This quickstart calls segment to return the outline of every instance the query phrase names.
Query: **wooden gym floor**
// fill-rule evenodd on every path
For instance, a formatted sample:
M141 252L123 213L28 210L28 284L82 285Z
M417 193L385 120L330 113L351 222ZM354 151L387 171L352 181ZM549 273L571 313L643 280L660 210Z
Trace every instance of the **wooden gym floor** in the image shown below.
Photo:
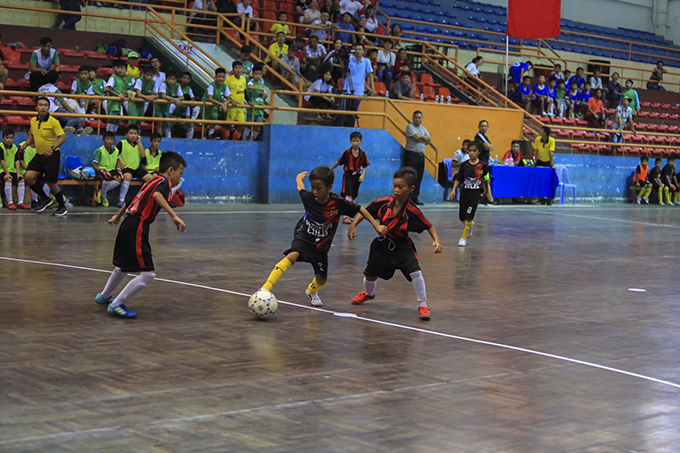
M275 317L265 322L253 320L246 307L247 295L257 290L289 244L302 206L220 205L187 206L178 211L188 225L185 234L177 233L164 213L153 226L151 234L158 279L127 306L139 313L138 320L113 319L92 301L108 277L116 228L105 224L114 209L72 209L67 217L0 211L0 451L204 451L337 452L392 451L417 452L678 451L680 444L680 302L678 294L678 241L680 208L621 205L481 207L467 249L456 247L461 230L455 204L423 209L439 231L445 253L433 255L427 233L415 237L427 285L433 321L419 321L412 287L402 276L378 284L376 300L356 308L348 302L362 287L362 273L373 231L365 222L355 243L347 240L341 225L331 252L329 284L321 293L324 309L308 307L304 290L312 277L311 266L299 262L273 289L282 302Z

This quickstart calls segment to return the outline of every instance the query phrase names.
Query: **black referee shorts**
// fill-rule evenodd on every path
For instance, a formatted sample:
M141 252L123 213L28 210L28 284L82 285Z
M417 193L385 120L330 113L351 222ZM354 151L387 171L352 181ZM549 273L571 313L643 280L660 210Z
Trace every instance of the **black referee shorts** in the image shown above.
M123 221L118 231L114 249L113 264L124 272L152 272L155 270L152 258L151 248L148 240L149 230L149 225L141 220L138 216L127 215Z
M297 261L307 262L311 264L314 270L315 274L324 279L327 279L328 265L328 256L327 252L317 250L314 245L298 239L294 239L291 244L290 248L284 252L284 256L292 252L298 252L300 256Z
M55 151L48 157L42 154L36 154L34 157L29 163L27 167L27 171L33 171L45 176L45 180L50 183L58 183L59 170L61 157L60 151Z
M393 277L396 270L400 270L404 276L408 281L412 281L410 274L420 270L420 268L415 247L411 241L394 241L390 239L375 238L371 244L367 265L364 271L364 276L373 277L377 276L385 280L389 280Z
M477 190L466 190L462 189L460 192L459 207L459 220L462 222L469 221L473 220L479 203L481 199L481 191Z

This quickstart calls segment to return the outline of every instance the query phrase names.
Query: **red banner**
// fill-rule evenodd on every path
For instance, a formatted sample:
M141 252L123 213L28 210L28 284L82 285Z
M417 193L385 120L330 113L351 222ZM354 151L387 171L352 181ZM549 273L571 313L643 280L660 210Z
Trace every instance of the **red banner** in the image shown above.
M561 0L509 0L508 8L507 27L507 35L516 38L530 39L551 38L556 37L560 35Z

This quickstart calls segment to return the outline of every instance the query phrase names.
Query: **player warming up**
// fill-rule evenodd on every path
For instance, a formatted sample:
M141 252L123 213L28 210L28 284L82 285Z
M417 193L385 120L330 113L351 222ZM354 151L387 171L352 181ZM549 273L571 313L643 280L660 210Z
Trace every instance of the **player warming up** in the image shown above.
M359 293L351 301L353 305L362 305L366 300L374 300L378 277L387 280L392 278L396 270L400 270L407 280L412 282L417 297L419 317L423 320L430 320L431 314L427 304L426 286L416 253L415 245L408 235L409 232L421 233L426 230L432 238L434 253L442 253L442 248L436 230L409 197L415 189L418 178L416 171L408 166L397 171L393 177L393 196L379 199L371 203L365 210L371 214L387 229L386 236L376 238L372 241L363 281L365 290ZM363 219L363 212L355 218L348 232L349 238L353 240L357 236L356 227Z
M95 302L102 307L108 305L107 312L114 316L122 318L137 318L137 313L128 310L125 304L155 279L155 272L150 245L148 239L149 227L161 209L166 210L181 233L186 229L185 223L177 216L168 203L172 186L178 184L186 164L185 159L175 152L164 152L161 157L159 168L159 175L144 184L129 206L124 206L107 222L113 225L118 224L123 216L127 214L118 231L114 249L113 263L115 267L104 288L95 298ZM130 272L136 272L140 274L128 283L115 299L111 294Z
M472 234L475 212L483 194L485 194L489 202L493 202L493 198L490 187L489 178L489 170L487 165L479 160L479 152L482 145L478 142L474 141L469 144L468 148L469 160L463 163L455 177L453 188L449 198L453 201L456 191L460 186L461 190L459 205L459 219L464 224L464 228L462 236L457 245L463 247L467 245L467 240Z
M290 248L284 252L285 258L278 262L261 289L271 291L276 282L298 261L309 262L314 270L315 276L305 292L312 306L321 307L323 304L318 293L327 283L327 271L328 253L339 223L340 216L347 215L353 217L359 213L368 219L380 235L385 235L387 228L379 224L366 209L330 192L333 186L334 174L326 165L314 169L311 173L303 172L297 175L296 180L298 190L306 213L297 223L293 240ZM311 193L305 189L304 180L309 174Z

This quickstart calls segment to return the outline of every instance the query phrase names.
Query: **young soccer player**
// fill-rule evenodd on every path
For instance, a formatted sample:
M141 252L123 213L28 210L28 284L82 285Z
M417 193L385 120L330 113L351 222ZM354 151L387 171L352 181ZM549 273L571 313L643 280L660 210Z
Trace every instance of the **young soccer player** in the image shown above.
M242 63L243 74L248 82L252 78L253 74L254 63L250 60L252 52L252 48L247 45L243 45L240 50L240 60Z
M203 95L201 101L208 104L204 108L204 119L213 120L223 119L231 103L230 98L230 93L229 88L225 85L226 75L226 70L223 68L217 68L215 71L215 81L210 83ZM208 128L208 137L214 137L215 131L215 124L210 124Z
M457 188L461 187L459 206L459 220L464 224L464 228L462 236L458 242L458 246L465 247L468 239L471 235L473 230L475 213L483 193L490 202L494 202L489 181L489 167L478 159L481 146L478 142L474 141L469 144L468 148L469 160L462 164L455 178L453 188L450 197L453 201Z
M94 152L92 164L98 178L102 181L101 188L98 195L98 203L105 207L109 206L107 195L109 191L120 185L123 179L122 166L119 156L119 149L114 145L115 141L115 136L113 132L105 131L102 138L103 145Z
M658 195L659 205L665 205L664 200L664 193L669 202L670 201L669 190L666 186L663 181L662 172L662 158L655 158L655 167L651 169L650 176L650 181L651 181L653 190L658 190Z
M147 66L142 69L142 77L135 81L134 91L136 94L135 98L138 100L142 100L144 102L134 102L130 101L128 104L128 109L130 116L134 116L141 117L145 115L149 105L157 99L157 95L154 93L155 83L153 79L154 75L154 68ZM137 124L142 120L130 120L128 120L128 124Z
M541 75L539 77L538 83L534 84L533 91L534 98L531 103L538 109L537 112L541 112L541 115L547 116L549 111L552 106L551 99L548 93L549 88L546 84L545 76Z
M579 91L578 86L576 82L571 82L570 86L569 84L570 89L566 96L566 100L568 108L567 117L573 118L576 113L580 112L582 104L582 100L581 91Z
M17 169L22 178L24 177L29 164L36 155L37 154L35 146L25 146L26 141L19 144L19 148L24 150L23 155L20 159L16 161ZM38 204L38 197L37 193L32 190L30 192L32 199L30 208L36 208ZM50 194L50 189L48 184L44 182L43 187L44 192L48 197ZM22 207L21 209L27 209Z
M80 66L79 71L79 77L73 80L71 87L71 94L81 95L87 93L87 91L92 84L89 78L89 66ZM85 109L87 106L87 99L79 99L78 102L81 107Z
M159 168L161 156L162 152L158 149L161 143L161 135L157 133L152 133L150 137L150 146L145 151L145 158L143 162L143 166L146 171L153 176L159 173Z
M635 185L637 193L636 199L636 203L640 205L642 200L649 206L649 198L648 198L652 191L652 185L649 180L650 170L648 163L649 160L647 156L642 156L640 160L640 164L637 166L633 175L633 181Z
M662 180L668 189L667 196L668 197L667 204L673 206L680 203L679 196L680 198L680 193L678 190L678 184L675 173L675 169L674 165L676 158L672 156L667 158L667 164L663 167L662 172Z
M159 118L169 118L171 113L180 105L183 98L182 92L177 81L176 74L172 71L168 71L165 77L165 81L160 83L155 84L154 91L160 99L168 100L168 103L159 103L155 109L155 116ZM163 131L163 135L167 138L171 138L172 134L172 124L169 122L162 122L158 121L156 127L157 131Z
M350 139L351 147L343 152L341 156L338 160L330 169L333 170L342 164L344 170L343 179L343 183L341 195L348 201L354 201L358 198L359 187L364 180L367 168L369 164L365 151L360 148L363 136L360 131L353 131L350 135ZM345 217L342 223L351 224L353 219L349 217Z
M418 303L419 317L423 320L429 320L431 316L427 303L426 287L413 242L408 236L409 232L421 233L426 230L432 238L434 253L442 253L442 248L436 230L409 197L414 190L418 178L415 170L409 167L403 167L393 175L393 196L379 199L370 204L366 210L388 229L384 237L375 238L371 244L368 260L364 273L364 289L351 300L352 305L360 305L367 301L374 300L378 277L387 280L392 278L396 270L400 270L407 280L412 281ZM350 240L357 236L356 228L365 216L361 213L357 215L348 233Z
M106 94L116 97L116 100L108 100L106 108L107 114L116 116L123 114L123 102L127 101L126 93L128 89L129 82L125 74L128 65L122 60L117 60L113 62L114 73L108 80L106 84ZM120 119L109 119L106 130L115 133L118 129L120 123Z
M567 94L566 84L563 78L558 81L558 86L556 90L556 102L558 113L557 111L558 116L563 117L565 116L565 110L567 110L568 112Z
M114 249L113 263L115 267L104 288L94 299L99 306L108 306L107 311L110 315L123 318L136 318L138 314L127 309L126 303L155 279L155 269L152 259L151 248L148 240L149 228L162 208L171 216L179 232L185 231L185 223L172 209L168 203L172 187L178 183L187 164L182 156L174 152L167 152L162 155L160 165L160 174L146 183L135 197L129 207L124 205L107 223L114 225L120 223L122 217L127 214L118 231ZM126 277L132 271L140 274L130 281L115 299L112 294L115 289Z
M118 207L125 206L125 198L129 189L130 181L134 178L147 182L154 178L141 167L141 161L145 156L145 151L141 143L138 129L136 125L131 125L127 127L126 135L126 139L120 141L116 146L119 152L121 166L123 169L123 179L120 190Z
M264 106L267 94L266 87L263 82L263 65L259 63L253 66L251 80L249 80L247 88L248 102L250 106ZM247 109L247 121L260 123L264 122L264 109ZM252 127L252 140L256 140L261 132L261 126ZM242 140L249 140L251 133L251 128L245 128Z
M327 280L328 253L341 216L346 215L355 216L358 212L367 218L381 236L387 232L387 228L379 224L368 211L362 207L346 200L331 192L334 180L334 174L328 167L322 166L314 169L311 173L303 172L296 176L297 187L306 213L297 223L293 240L290 248L284 252L285 257L275 267L261 288L270 291L279 279L298 261L307 262L311 264L314 270L315 276L305 292L311 305L318 307L323 305L318 293L326 284ZM305 189L304 180L309 175L311 192Z
M535 96L532 93L530 85L531 79L529 76L525 76L522 80L522 84L518 85L515 89L513 96L513 101L524 108L528 113L530 110L531 103Z
M244 108L236 106L246 104L245 97L247 82L246 77L242 75L243 69L242 61L233 61L232 68L232 75L224 81L230 92L229 97L233 106L227 109L227 121L240 122L245 122ZM244 130L244 125L232 125L231 140L240 140Z
M0 176L0 181L4 182L4 191L7 203L8 210L26 209L30 209L29 205L24 204L25 188L25 184L23 176L17 169L16 161L17 161L18 148L14 143L14 131L6 128L3 132L2 141L0 144L0 164L3 172ZM16 187L17 197L17 203L13 202L12 186Z

